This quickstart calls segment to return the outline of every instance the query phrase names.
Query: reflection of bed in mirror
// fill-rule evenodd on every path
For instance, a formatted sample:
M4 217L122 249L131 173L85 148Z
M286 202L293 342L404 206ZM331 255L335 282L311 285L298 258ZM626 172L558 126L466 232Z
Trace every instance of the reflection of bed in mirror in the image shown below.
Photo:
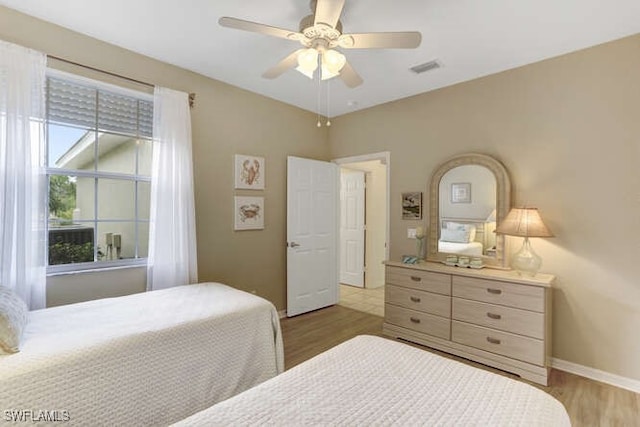
M486 230L487 226L486 220L457 218L442 218L438 244L438 251L444 253L473 256L483 256L488 243Z
M453 242L439 241L438 246L439 252L452 254L474 256L482 256L483 252L483 247L482 243L478 242L460 243Z

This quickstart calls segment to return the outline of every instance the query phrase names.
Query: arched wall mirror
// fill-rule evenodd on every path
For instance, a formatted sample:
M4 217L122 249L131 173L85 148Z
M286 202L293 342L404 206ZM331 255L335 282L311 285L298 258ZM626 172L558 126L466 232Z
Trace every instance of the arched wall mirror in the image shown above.
M511 206L511 182L506 168L497 160L489 156L481 154L465 154L453 157L438 167L433 174L429 186L429 228L427 258L432 261L443 261L448 254L482 257L484 265L506 268L504 236L494 234L495 227L507 214Z

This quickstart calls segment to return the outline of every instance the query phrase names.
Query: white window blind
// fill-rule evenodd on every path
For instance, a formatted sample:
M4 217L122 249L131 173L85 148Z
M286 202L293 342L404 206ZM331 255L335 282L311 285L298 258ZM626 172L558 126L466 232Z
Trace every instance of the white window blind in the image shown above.
M97 123L98 130L116 133L129 136L150 138L152 136L153 106L152 102L95 88L78 83L53 77L48 77L47 109L49 122L76 126L84 128L95 128Z

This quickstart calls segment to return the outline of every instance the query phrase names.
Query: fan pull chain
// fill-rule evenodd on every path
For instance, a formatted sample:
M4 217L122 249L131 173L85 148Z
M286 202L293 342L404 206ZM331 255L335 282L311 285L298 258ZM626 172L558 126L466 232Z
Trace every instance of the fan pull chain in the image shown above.
M326 98L327 100L326 109L327 113L326 115L327 119L326 126L329 127L331 126L330 115L330 111L329 113L330 107L330 85L331 79L328 79L326 83L326 88L327 94Z
M316 104L317 118L317 127L319 128L322 126L320 112L321 89L321 75L319 71L317 74L317 100Z

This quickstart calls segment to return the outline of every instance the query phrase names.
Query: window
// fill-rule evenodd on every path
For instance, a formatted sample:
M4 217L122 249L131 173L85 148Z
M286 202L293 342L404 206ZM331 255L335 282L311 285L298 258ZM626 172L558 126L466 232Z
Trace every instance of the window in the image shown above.
M49 271L65 271L114 265L144 263L147 254L149 219L153 105L151 96L141 93L120 91L100 83L85 80L81 81L55 75L47 78L47 118L46 159L48 186L48 257Z

